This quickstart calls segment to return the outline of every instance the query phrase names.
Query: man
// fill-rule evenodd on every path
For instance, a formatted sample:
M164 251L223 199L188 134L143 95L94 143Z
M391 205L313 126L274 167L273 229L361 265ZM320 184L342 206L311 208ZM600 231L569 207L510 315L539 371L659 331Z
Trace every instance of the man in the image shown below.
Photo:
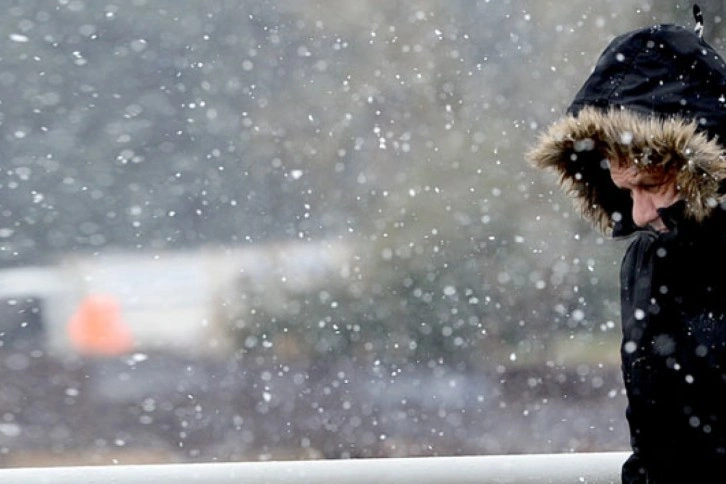
M572 195L581 214L609 236L632 238L621 265L622 367L628 402L627 415L633 453L622 468L623 483L691 483L726 482L726 196L726 154L720 140L726 140L726 66L723 59L700 37L702 21L696 7L697 32L675 25L660 25L631 32L615 39L604 51L592 73L571 103L567 116L551 125L528 156L536 167L556 170L563 188Z

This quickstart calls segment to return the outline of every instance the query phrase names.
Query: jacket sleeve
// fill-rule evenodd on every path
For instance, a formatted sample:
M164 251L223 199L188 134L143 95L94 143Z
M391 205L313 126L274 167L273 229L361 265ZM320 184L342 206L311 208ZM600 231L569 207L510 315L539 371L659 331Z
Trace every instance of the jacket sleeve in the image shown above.
M642 333L644 329L641 321L634 317L638 304L636 296L642 285L636 277L638 267L642 265L642 256L646 249L643 241L639 238L631 243L626 252L621 265L620 277L622 334L621 353L621 366L628 402L626 410L626 416L630 432L630 442L633 450L633 454L623 467L623 482L626 482L625 475L633 476L633 467L638 467L639 431L638 424L639 420L637 381L634 381L634 375L632 370L642 351Z
M648 479L647 476L647 472L639 456L634 452L625 462L622 467L622 484L647 484Z

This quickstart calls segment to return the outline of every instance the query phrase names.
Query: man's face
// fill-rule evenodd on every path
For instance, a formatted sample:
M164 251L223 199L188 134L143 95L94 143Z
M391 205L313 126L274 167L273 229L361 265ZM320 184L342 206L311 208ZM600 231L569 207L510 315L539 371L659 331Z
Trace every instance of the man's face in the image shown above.
M667 207L679 200L680 196L673 173L667 173L657 167L652 170L638 170L636 166L615 162L611 162L610 171L612 180L618 188L629 191L633 201L632 216L633 220L637 226L642 227L650 226L658 232L664 232L668 229L657 213L657 209Z

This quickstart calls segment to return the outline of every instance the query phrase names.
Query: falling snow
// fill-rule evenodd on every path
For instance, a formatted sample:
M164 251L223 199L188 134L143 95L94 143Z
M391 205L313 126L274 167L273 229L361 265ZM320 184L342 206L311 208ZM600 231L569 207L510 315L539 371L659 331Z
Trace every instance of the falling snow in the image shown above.
M0 124L5 132L0 178L0 380L0 457L5 465L89 464L600 451L625 449L628 445L618 361L619 329L617 270L622 248L588 231L550 179L526 165L523 154L538 130L563 112L573 88L585 77L604 44L627 27L688 14L683 4L658 7L655 2L474 2L341 2L332 10L323 2L92 2L78 0L49 3L18 2L4 12L7 41L0 46ZM631 143L634 133L621 133L622 143Z

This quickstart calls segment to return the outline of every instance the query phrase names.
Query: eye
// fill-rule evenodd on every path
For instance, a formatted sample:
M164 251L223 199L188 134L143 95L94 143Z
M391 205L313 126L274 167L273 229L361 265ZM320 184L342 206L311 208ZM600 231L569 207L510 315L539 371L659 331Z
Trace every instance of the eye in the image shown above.
M639 185L641 189L648 192L653 192L658 191L658 189L663 185L660 183L646 183L646 184Z

